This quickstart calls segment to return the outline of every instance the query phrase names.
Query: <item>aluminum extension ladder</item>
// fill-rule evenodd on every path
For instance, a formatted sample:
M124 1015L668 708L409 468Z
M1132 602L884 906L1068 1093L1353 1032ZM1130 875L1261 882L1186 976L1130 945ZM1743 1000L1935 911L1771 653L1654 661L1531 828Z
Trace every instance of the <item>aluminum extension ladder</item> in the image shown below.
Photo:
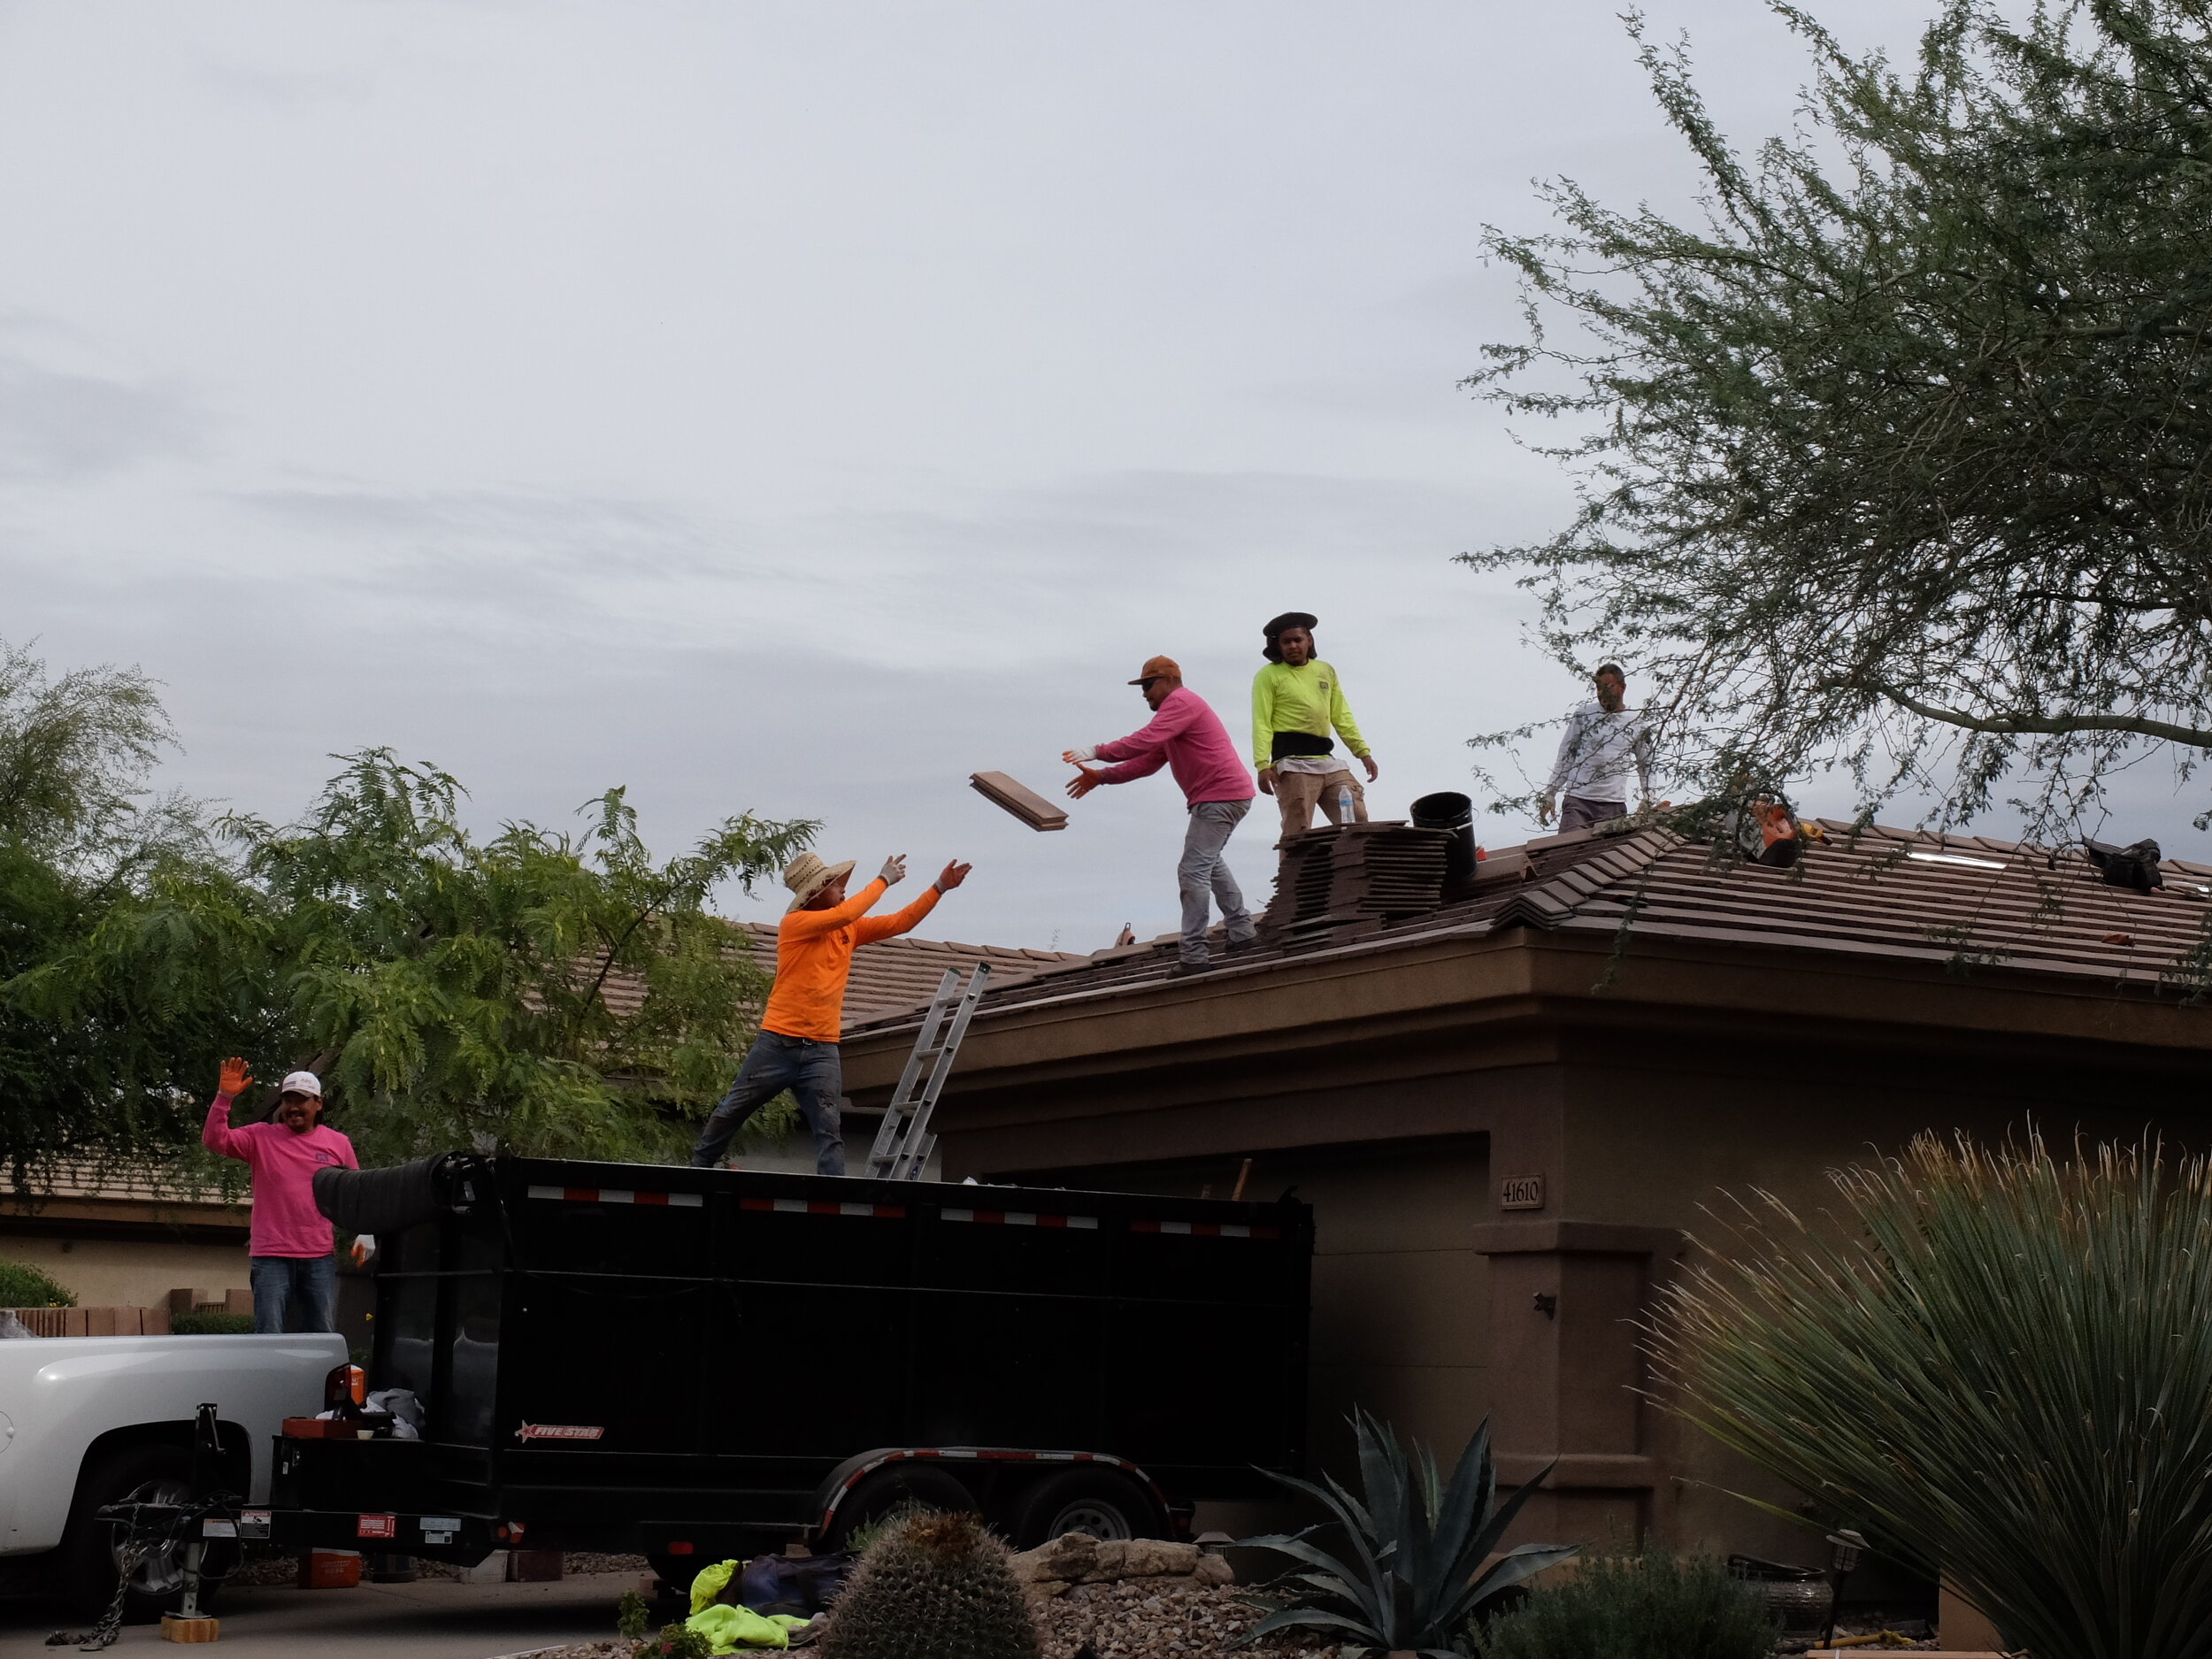
M988 964L977 963L962 991L957 970L947 969L924 1019L915 1046L887 1107L869 1158L868 1174L876 1179L919 1179L936 1140L927 1128L929 1122L971 1018L988 981Z

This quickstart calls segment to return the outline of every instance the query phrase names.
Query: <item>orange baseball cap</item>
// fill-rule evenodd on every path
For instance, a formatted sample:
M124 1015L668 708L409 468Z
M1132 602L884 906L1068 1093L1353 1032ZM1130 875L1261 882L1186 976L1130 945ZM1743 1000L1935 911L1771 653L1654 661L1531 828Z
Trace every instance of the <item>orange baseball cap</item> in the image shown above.
M1153 679L1171 678L1179 680L1182 676L1179 666L1172 658L1162 655L1150 657L1143 664L1139 677L1126 683L1140 686Z

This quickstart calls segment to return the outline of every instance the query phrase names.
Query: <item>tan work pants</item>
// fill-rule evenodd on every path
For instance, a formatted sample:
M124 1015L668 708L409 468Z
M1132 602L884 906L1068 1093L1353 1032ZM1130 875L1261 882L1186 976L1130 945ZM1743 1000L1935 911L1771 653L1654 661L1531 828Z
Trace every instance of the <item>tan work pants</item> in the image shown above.
M1368 821L1363 787L1345 768L1326 774L1275 772L1274 780L1283 834L1300 833L1311 826L1314 808L1318 803L1330 824L1340 823L1339 791L1348 787L1352 793L1355 822Z

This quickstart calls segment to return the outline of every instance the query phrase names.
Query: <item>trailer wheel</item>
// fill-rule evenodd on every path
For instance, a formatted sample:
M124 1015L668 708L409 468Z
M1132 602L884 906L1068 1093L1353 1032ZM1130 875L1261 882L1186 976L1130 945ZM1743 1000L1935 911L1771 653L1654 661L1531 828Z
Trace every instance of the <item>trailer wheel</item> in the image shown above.
M879 1470L855 1486L841 1502L826 1537L828 1548L834 1551L849 1548L853 1534L903 1506L955 1512L976 1512L979 1503L964 1485L944 1470L926 1464L902 1461Z
M1029 1489L1020 1500L1014 1528L1018 1548L1032 1549L1071 1532L1111 1541L1163 1535L1165 1529L1153 1500L1134 1481L1105 1469L1075 1469L1048 1476Z
M62 1548L69 1596L88 1617L104 1614L114 1596L119 1566L117 1552L121 1532L93 1519L94 1512L102 1506L134 1498L147 1502L181 1502L189 1499L190 1454L183 1448L166 1444L148 1444L118 1450L95 1464L81 1480ZM124 1601L123 1618L128 1624L150 1623L180 1604L185 1580L182 1546L173 1546L143 1560L132 1577ZM211 1606L218 1586L214 1582L203 1582L201 1606Z

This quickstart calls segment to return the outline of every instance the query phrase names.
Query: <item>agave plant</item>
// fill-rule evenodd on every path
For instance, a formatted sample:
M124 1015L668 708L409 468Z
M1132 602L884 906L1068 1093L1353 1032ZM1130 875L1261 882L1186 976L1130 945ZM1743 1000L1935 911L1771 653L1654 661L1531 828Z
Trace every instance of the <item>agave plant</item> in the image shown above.
M1897 1162L1836 1173L1845 1225L1810 1225L1770 1197L1746 1203L1714 1259L1675 1288L1655 1343L1677 1409L1738 1452L1941 1572L1995 1624L2006 1647L2047 1659L2212 1659L2212 1170L2203 1159L2163 1157L2158 1146L2093 1148L2063 1164L2034 1138L2000 1152L1923 1137Z
M1456 1659L1453 1640L1491 1597L1576 1553L1574 1546L1523 1544L1479 1572L1543 1475L1499 1505L1486 1419L1463 1449L1448 1486L1440 1483L1434 1456L1416 1441L1409 1459L1392 1430L1360 1408L1353 1414L1364 1502L1325 1473L1325 1487L1277 1473L1271 1478L1325 1505L1349 1542L1354 1560L1340 1560L1310 1540L1326 1523L1291 1534L1272 1534L1241 1540L1246 1547L1272 1549L1307 1566L1276 1582L1298 1586L1281 1595L1258 1598L1273 1608L1248 1634L1247 1641L1286 1627L1310 1626L1343 1632L1355 1643L1340 1650L1350 1659L1373 1647Z

